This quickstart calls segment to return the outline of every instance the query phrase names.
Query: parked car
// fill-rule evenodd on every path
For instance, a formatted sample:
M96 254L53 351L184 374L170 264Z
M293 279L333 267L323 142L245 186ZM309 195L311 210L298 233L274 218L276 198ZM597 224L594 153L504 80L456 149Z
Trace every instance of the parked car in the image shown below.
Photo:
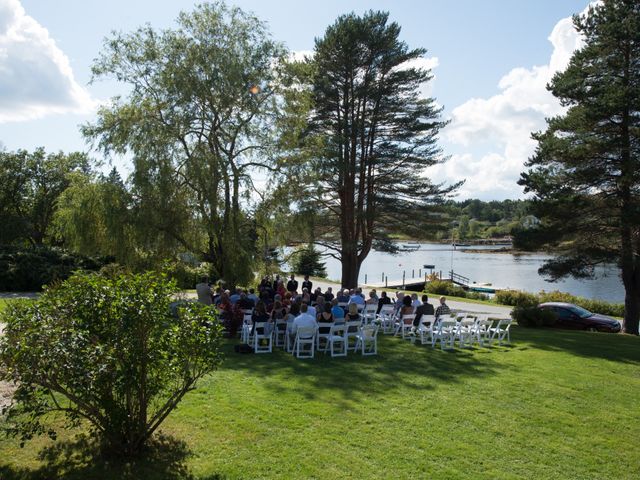
M561 328L575 329L593 331L617 333L621 331L621 325L619 321L613 318L604 315L592 313L585 309L570 303L556 302L548 302L538 305L538 308L553 311L557 316L557 320L554 326Z

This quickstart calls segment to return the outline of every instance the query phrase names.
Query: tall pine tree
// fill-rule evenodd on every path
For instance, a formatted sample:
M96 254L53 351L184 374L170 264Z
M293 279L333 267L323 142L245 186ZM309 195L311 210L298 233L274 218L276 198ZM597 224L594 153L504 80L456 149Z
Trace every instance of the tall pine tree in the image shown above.
M525 186L525 191L534 193L534 211L544 221L535 236L540 242L552 246L560 253L540 270L554 280L570 274L577 278L592 276L597 265L616 262L619 266L625 290L624 332L637 334L640 314L640 4L635 0L605 0L589 9L587 15L574 17L575 28L584 36L585 46L573 54L567 70L556 74L548 88L568 109L566 114L549 119L547 131L534 134L538 147L519 183Z
M388 13L370 11L361 17L351 14L342 16L326 30L324 37L316 40L312 86L312 107L309 120L309 144L313 145L305 194L320 219L315 222L316 240L322 242L342 264L342 286L352 287L357 284L360 266L369 253L375 240L388 238L388 234L401 231L418 236L431 216L432 205L454 189L432 184L425 174L425 168L445 160L436 142L438 132L446 123L438 119L441 111L432 98L421 98L420 87L431 79L429 70L416 66L425 53L424 49L411 49L399 39L400 25L388 21Z

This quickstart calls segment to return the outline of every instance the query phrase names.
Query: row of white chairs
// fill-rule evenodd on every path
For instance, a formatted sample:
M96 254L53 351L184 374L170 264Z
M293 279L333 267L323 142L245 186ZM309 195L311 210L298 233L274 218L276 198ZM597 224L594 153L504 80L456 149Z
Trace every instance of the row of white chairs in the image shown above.
M279 319L273 324L266 322L251 323L251 315L246 314L244 320L241 334L243 342L252 345L255 353L271 353L274 347L281 347L300 358L313 358L316 350L330 353L332 357L346 356L349 350L360 351L362 355L377 355L377 338L379 327L375 325L363 325L360 320L347 322L340 324L320 322L317 327L299 327L294 336L291 332L292 321L288 322L283 319Z

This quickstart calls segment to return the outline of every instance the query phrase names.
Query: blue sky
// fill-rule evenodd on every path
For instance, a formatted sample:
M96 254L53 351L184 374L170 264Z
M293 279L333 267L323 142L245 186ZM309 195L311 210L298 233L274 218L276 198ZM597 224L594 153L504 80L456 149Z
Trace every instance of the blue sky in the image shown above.
M427 48L425 64L432 67L435 79L423 90L445 107L444 116L452 122L441 135L441 146L451 158L445 165L433 168L429 173L435 180L451 182L465 178L467 182L460 193L460 198L500 199L522 197L521 189L515 184L524 162L533 150L530 132L544 127L544 117L563 112L557 103L544 88L554 71L564 68L573 50L581 43L571 26L569 17L584 10L589 3L584 0L533 0L323 1L319 2L238 0L232 3L255 14L269 24L273 36L293 51L313 50L314 40L341 14L351 12L362 13L369 9L389 11L391 18L402 26L401 38L411 46ZM157 28L171 27L179 11L192 9L194 1L113 0L109 1L81 0L0 0L0 141L8 149L45 147L49 151L88 150L77 126L93 119L97 103L125 90L112 83L89 84L91 63L100 51L103 40L112 30L130 31L147 22ZM126 165L121 163L117 166L126 174Z

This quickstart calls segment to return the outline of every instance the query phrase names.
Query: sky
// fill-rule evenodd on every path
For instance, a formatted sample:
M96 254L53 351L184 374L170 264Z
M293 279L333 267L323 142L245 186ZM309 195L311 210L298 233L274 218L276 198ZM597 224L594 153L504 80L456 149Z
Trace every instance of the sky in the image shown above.
M227 2L254 13L268 24L273 37L282 42L293 52L313 51L314 42L339 15L352 12L361 14L370 9L387 11L402 28L400 38L412 48L427 48L423 64L431 68L435 78L421 90L443 106L443 118L451 122L440 134L440 144L449 161L429 169L428 174L434 181L450 183L466 179L457 199L474 198L494 200L523 198L523 191L516 183L536 145L530 137L532 131L545 129L545 118L562 113L559 103L545 88L555 72L565 69L573 51L581 46L581 39L571 24L571 15L585 11L588 0L403 0L388 1L330 0L316 1L235 0ZM114 95L126 93L126 87L112 82L91 82L91 65L100 52L105 38L113 31L129 32L147 23L157 29L172 28L179 11L191 11L196 2L183 0L162 1L154 0L0 0L0 144L8 150L44 148L48 151L88 151L96 159L102 159L85 141L79 131L79 125L94 121L96 109ZM116 159L115 165L125 176L130 168L126 159Z

